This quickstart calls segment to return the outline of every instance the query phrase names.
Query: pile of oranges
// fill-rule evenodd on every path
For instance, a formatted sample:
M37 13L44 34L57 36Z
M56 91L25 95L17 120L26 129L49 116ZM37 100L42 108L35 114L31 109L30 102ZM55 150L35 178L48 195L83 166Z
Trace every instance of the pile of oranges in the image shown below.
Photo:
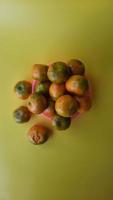
M68 63L60 62L56 62L49 65L37 64L33 65L32 74L32 82L24 80L17 83L14 88L17 97L24 100L28 99L26 105L27 106L21 106L14 111L13 115L17 123L24 123L29 121L32 115L42 114L47 117L51 120L54 127L59 130L65 130L69 128L71 124L72 117L82 113L90 109L91 105L91 101L90 88L89 80L87 80L85 73L85 67L83 63L79 60L75 59L71 59ZM29 130L28 135L29 140L34 144L41 144L45 142L49 137L49 130L45 126L36 124Z

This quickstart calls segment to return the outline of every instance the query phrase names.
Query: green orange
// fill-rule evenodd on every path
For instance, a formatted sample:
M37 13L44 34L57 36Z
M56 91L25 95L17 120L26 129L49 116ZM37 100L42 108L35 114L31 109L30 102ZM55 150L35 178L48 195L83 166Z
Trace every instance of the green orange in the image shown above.
M28 134L28 138L31 143L36 145L41 144L42 144L47 141L47 140L49 136L49 132L48 128L42 125L36 125L38 124L34 125L29 131Z
M70 95L64 95L60 97L59 97L56 102L55 105L55 109L58 115L62 116L63 117L70 117L77 112L78 106L77 101Z
M41 113L47 108L48 104L47 99L41 94L35 93L33 94L29 97L29 99L27 105L28 109L33 113L36 114L40 114Z
M32 91L32 87L31 83L25 80L21 81L17 82L17 83L14 88L14 90L18 98L23 99L23 100L28 98Z
M68 62L68 66L69 66L71 70L73 75L84 75L85 71L85 66L80 60L76 59L72 59Z
M48 77L51 82L60 83L61 83L65 82L68 78L70 74L70 72L68 66L63 62L57 62L53 63L52 65L50 65L47 73Z
M49 80L48 79L47 74L48 66L47 65L39 64L35 64L34 66L33 64L33 68L32 75L33 79L41 81L41 82Z
M71 124L71 118L67 117L63 117L58 115L55 115L52 121L53 126L57 129L60 130L65 130L69 128Z
M61 84L53 83L50 85L49 92L49 93L52 99L55 100L59 98L59 97L65 93L66 89L65 88L65 84L63 83Z
M41 94L48 95L49 93L50 82L48 81L44 82L42 82L37 85L35 91L36 92L40 93Z
M68 79L66 83L66 87L67 91L73 93L77 95L84 95L87 90L89 86L88 85L88 81L84 76L78 75L74 75L72 76Z

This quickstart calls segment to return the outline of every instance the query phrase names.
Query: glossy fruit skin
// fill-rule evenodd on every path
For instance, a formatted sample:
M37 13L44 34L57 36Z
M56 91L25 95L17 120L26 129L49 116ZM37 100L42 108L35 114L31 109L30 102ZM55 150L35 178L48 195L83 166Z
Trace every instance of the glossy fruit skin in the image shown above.
M34 66L33 64L33 68L32 75L33 79L38 80L41 82L47 81L48 79L47 75L48 67L47 65L39 64L35 64Z
M66 90L65 85L64 83L61 84L53 83L50 85L49 92L49 93L52 99L56 101L58 98L64 94Z
M31 143L35 145L37 145L42 144L46 142L49 136L49 131L47 127L46 129L46 127L42 125L36 125L38 124L34 125L29 131L28 134L28 138Z
M76 97L76 101L77 100L79 104L79 108L78 111L79 113L83 113L87 111L91 108L92 104L92 102L91 97L87 96L83 96L85 97Z
M73 75L84 75L85 71L85 66L80 60L76 59L72 59L68 62L68 66L69 66L71 70Z
M52 121L53 126L57 129L60 130L65 130L69 128L71 124L71 118L59 116L60 115L55 115Z
M72 76L68 79L66 83L66 87L67 91L73 93L77 95L81 95L80 96L84 95L87 90L88 90L89 86L88 81L84 76L78 75L74 75Z
M63 117L71 117L76 113L78 108L78 104L76 100L70 95L64 95L60 97L59 97L56 102L55 105L55 109L58 115L62 116Z
M70 74L70 72L68 66L63 62L57 62L53 63L52 65L50 65L47 73L48 77L51 82L58 83L58 84L60 83L64 83L68 78Z
M47 108L48 104L46 99L44 95L36 93L34 93L29 97L28 101L27 106L30 111L31 112L35 114L40 114L41 113Z
M49 81L47 82L42 82L37 85L35 91L36 92L40 94L48 95L49 93L49 88L51 83Z
M19 123L24 123L29 121L31 117L31 113L26 106L20 106L20 107L16 109L13 113L13 116L16 122Z
M17 97L24 100L28 98L30 95L32 91L32 86L30 82L24 80L22 81L17 82L17 83L14 88L14 90L16 94Z

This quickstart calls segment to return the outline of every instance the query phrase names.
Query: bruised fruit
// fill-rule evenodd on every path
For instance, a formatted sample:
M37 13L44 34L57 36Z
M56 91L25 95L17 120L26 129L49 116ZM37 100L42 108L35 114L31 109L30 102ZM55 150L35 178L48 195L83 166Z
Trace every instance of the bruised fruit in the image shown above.
M20 106L20 107L16 109L13 113L13 116L16 122L19 123L24 123L29 121L31 117L31 113L28 109L28 108L24 106Z
M29 98L27 105L28 109L33 113L36 114L40 114L41 113L47 108L48 104L46 99L45 96L41 95L43 94L33 93Z
M92 104L91 97L87 96L83 96L85 97L78 97L76 98L79 104L79 108L78 111L79 113L83 113L89 110L90 109Z
M48 79L47 74L48 66L47 65L39 64L35 64L33 67L32 75L33 79L41 81L41 82L49 80Z
M57 62L53 63L52 65L50 65L47 73L48 77L51 82L60 83L61 83L65 82L68 78L70 74L70 71L67 65L63 62Z
M61 116L66 117L70 117L77 112L78 106L78 104L76 100L70 95L64 95L60 97L59 97L56 102L55 105L55 109L58 115L59 114Z
M65 85L63 82L62 84L52 83L49 89L49 93L52 99L55 100L59 98L59 97L65 93L66 89L65 90Z
M80 60L76 59L71 59L68 63L68 65L71 70L73 75L84 75L85 71L85 66L84 65Z
M22 81L17 82L16 86L15 84L14 90L18 98L23 99L23 100L28 98L32 91L32 86L30 82L24 80Z
M84 95L86 91L87 91L89 86L88 85L88 81L84 76L78 75L74 75L72 76L67 80L66 84L66 88L68 92L75 93L76 95L80 95L80 96Z
M28 138L30 142L36 145L38 144L42 144L47 141L47 140L49 136L49 132L48 128L44 127L46 126L40 125L35 125L29 130L28 134Z
M39 83L36 87L35 92L46 95L50 94L49 93L50 82L48 81L49 82L45 82Z
M53 119L52 123L55 128L59 130L65 130L69 128L71 124L71 118L59 116L60 115L55 115L55 117Z

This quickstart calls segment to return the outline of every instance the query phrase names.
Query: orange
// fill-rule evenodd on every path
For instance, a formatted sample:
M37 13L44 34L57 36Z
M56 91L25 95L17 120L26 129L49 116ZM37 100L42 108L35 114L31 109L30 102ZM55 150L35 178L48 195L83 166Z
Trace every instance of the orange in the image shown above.
M35 64L34 66L33 64L33 68L32 75L33 79L41 81L41 82L49 80L48 79L47 74L48 66L47 65L39 64Z
M45 81L47 82L42 82L37 85L35 91L36 92L47 96L49 93L50 81Z
M79 96L84 95L88 88L88 81L84 76L78 75L74 75L72 76L67 80L66 84L66 88L68 92L75 93L77 95L81 95Z
M41 113L47 108L48 104L46 99L45 96L41 95L43 94L33 93L35 94L32 94L29 98L27 105L28 109L33 113L36 114L40 114Z
M16 109L13 113L13 116L16 122L19 123L24 123L29 121L31 117L32 114L31 113L26 106L20 106L20 107Z
M17 82L17 83L14 88L15 94L16 92L17 97L24 100L28 98L32 91L32 88L31 83L25 80L21 81Z
M78 106L77 101L70 95L64 95L60 97L59 97L56 102L55 105L55 109L58 115L65 117L70 117L77 112Z
M85 71L85 66L84 65L80 60L76 59L71 59L68 63L68 65L70 68L73 75L84 75Z
M65 84L61 83L63 84L59 84L53 83L50 85L49 92L49 93L53 100L55 100L59 98L60 96L64 94L66 89L65 88Z
M91 98L89 96L86 96L82 97L78 97L76 98L79 104L79 108L78 111L79 113L83 113L87 111L91 108L91 103L92 105Z
M28 133L28 137L29 141L36 145L38 144L42 144L47 141L47 140L49 136L49 131L47 127L46 129L46 127L42 125L36 125L38 124L35 125L30 129Z
M57 115L55 115L53 119L52 123L55 128L59 130L65 130L69 128L71 124L71 118L69 117L64 117Z
M53 63L52 65L50 65L47 73L48 77L51 82L60 83L61 83L65 82L68 78L70 74L70 71L67 65L63 62L57 62Z

